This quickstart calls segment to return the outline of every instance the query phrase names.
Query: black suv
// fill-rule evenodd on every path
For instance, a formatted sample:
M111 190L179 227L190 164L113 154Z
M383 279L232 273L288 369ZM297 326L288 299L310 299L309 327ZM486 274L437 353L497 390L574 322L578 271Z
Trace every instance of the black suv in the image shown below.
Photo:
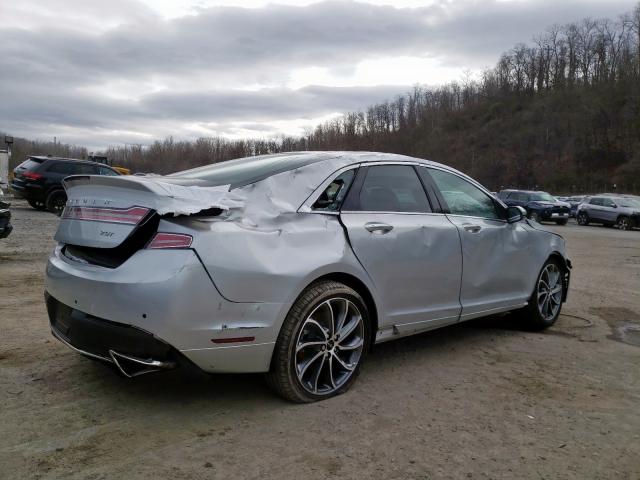
M119 175L117 171L105 165L99 163L81 160L56 157L40 156L30 156L14 170L14 177L10 185L11 189L16 197L25 198L33 208L40 210L48 210L58 215L62 213L67 200L66 194L62 185L62 179L72 175L108 175L112 176Z
M528 217L538 222L545 221L549 221L554 222L560 225L566 225L570 215L570 203L559 201L547 192L539 191L511 190L503 190L499 192L498 196L507 206L520 206L526 209Z

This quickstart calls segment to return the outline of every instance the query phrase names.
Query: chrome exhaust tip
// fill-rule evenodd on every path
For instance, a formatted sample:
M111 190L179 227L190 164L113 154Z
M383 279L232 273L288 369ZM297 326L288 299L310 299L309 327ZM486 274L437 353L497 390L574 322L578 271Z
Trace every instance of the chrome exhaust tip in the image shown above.
M113 363L124 376L128 378L132 378L146 374L175 368L177 366L175 362L163 361L148 359L142 359L117 352L113 350L109 350L109 354Z

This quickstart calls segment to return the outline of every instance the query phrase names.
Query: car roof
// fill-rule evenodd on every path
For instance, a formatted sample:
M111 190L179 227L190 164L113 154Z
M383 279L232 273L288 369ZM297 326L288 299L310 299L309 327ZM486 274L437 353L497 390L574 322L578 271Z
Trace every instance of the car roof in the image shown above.
M104 166L110 168L112 168L107 165L97 162L86 160L70 158L63 157L45 156L31 155L27 158L32 159L37 159L43 161L62 161L67 162L87 164Z
M350 163L395 162L416 162L431 166L436 166L459 174L467 178L467 176L448 166L427 160L408 156L388 153L353 151L305 151L303 152L291 152L240 158L212 164L168 175L165 179L201 179L216 185L230 185L232 189L258 182L277 174L324 162L327 162L327 173L332 172L331 168L341 166Z

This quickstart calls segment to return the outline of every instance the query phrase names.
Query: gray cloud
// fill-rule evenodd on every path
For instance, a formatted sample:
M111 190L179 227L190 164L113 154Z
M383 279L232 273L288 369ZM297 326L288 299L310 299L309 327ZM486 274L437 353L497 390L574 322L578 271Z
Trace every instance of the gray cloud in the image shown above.
M295 91L283 87L294 69L312 66L327 67L346 75L361 60L403 55L432 57L451 65L477 69L494 64L499 54L519 41L526 41L552 23L564 23L587 16L613 16L631 9L635 0L610 0L601 3L573 0L554 2L550 0L507 2L493 0L452 3L444 0L423 8L397 8L346 1L327 1L302 8L276 5L254 9L218 7L199 10L199 14L171 20L163 20L134 1L118 0L118 6L107 11L115 26L94 30L79 27L69 19L90 17L92 4L98 24L103 6L86 1L78 3L79 16L63 16L67 21L16 28L0 27L0 58L3 64L0 79L0 128L21 135L81 131L123 130L150 133L160 124L195 122L227 122L266 123L276 120L317 117L331 112L358 109L406 90L404 86L356 88L306 87ZM142 86L132 100L116 99L96 87L117 81ZM170 88L154 93L143 86L148 83L166 84ZM270 86L259 91L234 89L254 84ZM430 79L408 77L406 84L430 83ZM127 18L118 13L130 4L133 15Z

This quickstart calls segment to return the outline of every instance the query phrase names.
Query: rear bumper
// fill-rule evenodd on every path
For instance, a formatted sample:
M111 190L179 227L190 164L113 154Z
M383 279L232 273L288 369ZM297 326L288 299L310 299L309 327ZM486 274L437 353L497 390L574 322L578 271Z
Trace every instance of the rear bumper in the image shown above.
M219 294L193 250L141 250L119 267L112 269L73 262L62 255L58 246L49 259L46 274L46 292L57 302L72 312L66 316L74 318L81 331L89 331L84 337L95 338L87 351L86 338L80 341L74 335L61 338L78 350L109 358L109 350L136 357L175 360L164 352L138 350L122 344L132 331L142 332L179 353L207 372L261 372L268 371L273 349L286 308L283 304L229 302ZM95 322L105 322L115 327L106 337L99 333L104 324ZM243 337L243 342L217 343Z
M63 304L45 292L45 300L50 322L52 333L56 338L80 354L112 364L128 377L174 368L179 365L186 365L190 363L173 348L144 330L91 316Z
M13 194L16 198L20 198L28 200L43 201L45 200L44 190L41 185L36 185L27 183L23 185L19 185L15 183L10 183L9 187Z

